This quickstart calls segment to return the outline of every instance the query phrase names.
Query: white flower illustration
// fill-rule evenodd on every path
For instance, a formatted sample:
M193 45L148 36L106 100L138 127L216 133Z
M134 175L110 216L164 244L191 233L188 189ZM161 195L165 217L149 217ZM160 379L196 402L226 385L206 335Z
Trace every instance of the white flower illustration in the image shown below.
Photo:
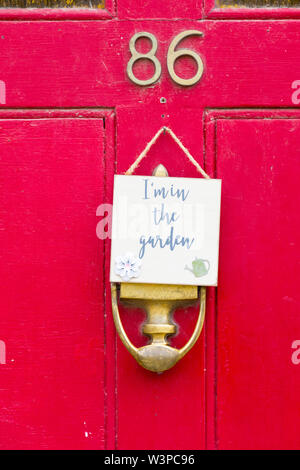
M117 256L115 259L115 270L116 274L120 276L124 281L128 281L133 277L137 278L140 274L141 265L141 261L135 257L132 253L128 252L122 256Z

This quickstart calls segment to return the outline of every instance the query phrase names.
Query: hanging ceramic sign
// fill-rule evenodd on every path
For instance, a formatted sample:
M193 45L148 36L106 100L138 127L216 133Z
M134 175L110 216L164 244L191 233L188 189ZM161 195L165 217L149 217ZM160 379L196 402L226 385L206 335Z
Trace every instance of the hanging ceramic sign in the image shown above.
M213 286L217 286L219 239L221 184L221 180L211 179L172 130L164 125L154 136L124 175L116 175L114 181L114 198L112 224L112 240L110 282L121 282ZM130 176L162 133L168 133L204 178L173 178L161 176Z
M124 282L189 285L217 286L218 268L221 180L215 179L115 175L112 227L112 240L110 282Z

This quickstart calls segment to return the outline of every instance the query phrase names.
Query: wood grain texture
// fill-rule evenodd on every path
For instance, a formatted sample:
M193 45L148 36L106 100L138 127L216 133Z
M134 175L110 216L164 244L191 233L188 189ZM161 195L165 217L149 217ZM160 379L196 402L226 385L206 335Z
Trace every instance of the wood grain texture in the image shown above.
M203 335L194 347L173 369L158 375L141 368L129 354L119 340L117 352L118 416L118 436L117 445L119 449L182 449L205 448L204 379L204 346ZM117 172L122 173L127 169L144 146L157 130L157 125L161 117L161 107L157 106L147 110L143 105L138 107L119 109L117 128ZM167 169L170 176L199 177L198 172L169 135L162 135L138 168L136 174L151 174L156 166L161 162ZM203 156L202 151L203 147L202 112L198 113L193 110L186 109L183 120L181 110L174 110L168 124L190 149L201 164ZM175 319L179 325L179 332L172 342L172 346L181 347L187 342L195 326L198 310L196 306L191 308L178 310L175 314ZM141 310L132 310L121 308L122 319L128 335L137 347L147 343L147 339L140 333L140 326L146 314Z
M106 20L116 16L116 5L114 0L87 0L0 0L0 19L13 20L92 20Z
M6 107L124 107L142 104L161 108L163 114L175 108L270 106L292 106L291 97L292 93L291 84L299 78L300 46L300 29L297 21L284 22L264 21L257 22L249 21L232 22L228 21L163 21L120 21L112 20L95 22L67 21L63 22L2 22L0 41L3 59L0 69L0 79L6 82L7 96ZM157 55L162 65L162 75L157 84L149 87L140 87L130 82L126 74L126 66L130 56L127 44L136 30L148 30L157 36L159 47ZM166 57L171 39L182 30L197 29L204 32L204 39L193 37L181 43L192 48L200 54L204 62L204 72L201 81L193 87L182 88L172 82L167 72ZM178 63L179 71L189 71L190 61ZM33 51L23 46L32 42L36 45ZM161 96L168 100L164 105L160 103ZM84 60L88 49L88 60ZM161 119L157 126L166 121Z
M62 8L78 8L82 7L87 8L97 8L104 9L105 5L104 0L95 1L93 0L0 0L0 8Z
M299 117L291 98L293 81L299 79L300 33L298 21L274 21L275 17L287 18L285 10L223 9L221 20L196 21L201 17L201 4L187 1L183 10L177 2L118 2L120 20L86 21L82 19L111 19L115 7L96 12L69 9L67 13L41 8L38 14L26 8L22 14L3 9L1 18L48 19L52 21L1 21L0 45L2 54L0 77L6 84L7 97L0 114L1 210L1 340L6 342L7 363L1 365L1 448L79 448L162 449L299 447L296 429L299 422L296 391L299 386L297 367L290 363L290 347L299 329L296 283L298 276L297 237L297 201ZM209 174L223 177L223 229L221 241L220 290L209 289L205 333L195 347L176 367L160 377L140 368L116 338L111 315L109 277L109 240L99 241L95 235L97 205L112 201L113 172L124 172L162 125L170 126ZM204 31L203 39L191 38L180 44L200 53L204 63L204 76L196 86L184 89L170 81L165 59L171 39L188 28ZM160 80L151 87L139 87L130 82L126 74L129 40L136 31L148 31L156 35L159 45L157 56L163 66ZM151 174L157 163L164 163L171 176L199 176L169 136L162 136L138 170L138 174ZM196 320L196 308L175 312L180 329L172 344L180 346L188 339ZM140 332L144 313L122 309L122 317L129 336L138 347L145 341ZM184 76L194 73L193 63L186 58L176 64L176 71ZM136 71L144 76L152 73L149 63L141 62ZM218 15L214 3L206 2L206 15ZM272 20L252 21L245 18L263 14ZM244 21L231 21L236 10ZM279 270L283 271L283 282L279 284ZM147 19L137 19L137 15L147 15ZM60 18L80 21L55 21Z
M222 7L227 6L235 8L241 6L252 8L261 8L259 7L267 8L271 7L272 8L285 7L289 8L294 7L298 7L300 4L299 0L233 0L235 1L229 0L219 0L215 3L217 7Z
M200 18L202 14L204 0L186 0L183 2L179 2L175 0L162 1L158 0L137 0L133 1L118 1L118 18L130 18L134 19L141 18L167 18L168 20L172 18L194 18L192 19Z
M104 342L103 279L103 243L95 235L96 207L103 198L104 159L106 138L102 118L80 118L73 116L50 117L45 111L40 118L29 117L25 112L22 117L10 119L3 117L0 122L1 168L1 287L1 339L6 343L7 363L1 366L1 448L42 449L48 448L61 449L96 449L105 447L105 417L107 410Z
M299 293L297 281L299 274L299 222L296 208L299 204L297 187L299 179L298 165L299 113L252 110L246 113L229 111L209 113L206 123L215 127L209 140L206 154L210 167L214 166L217 176L223 178L223 199L221 229L220 283L215 301L215 315L209 319L208 351L211 357L209 380L216 384L216 388L209 387L211 395L208 419L216 422L216 429L208 430L211 447L226 449L299 449L298 424L298 404L299 374L291 359L291 344L299 332L300 324L298 314ZM213 367L213 348L215 352L215 363Z
M251 19L291 19L300 17L300 9L298 0L270 0L270 2L267 0L239 0L235 2L228 0L204 0L203 16L204 18L217 19L240 19L244 20Z

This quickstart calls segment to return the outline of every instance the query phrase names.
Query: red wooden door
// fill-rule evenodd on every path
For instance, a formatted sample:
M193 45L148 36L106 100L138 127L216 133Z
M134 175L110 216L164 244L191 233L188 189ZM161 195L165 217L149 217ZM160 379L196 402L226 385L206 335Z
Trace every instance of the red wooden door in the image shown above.
M300 330L298 278L299 274L299 176L300 138L299 109L300 16L297 1L264 9L264 1L241 0L238 7L225 0L215 3L211 0L107 2L93 2L93 8L42 8L1 8L0 125L1 202L0 207L1 270L0 371L0 446L4 449L174 449L299 448L299 361ZM209 289L205 329L195 348L171 370L159 376L140 368L115 335L111 314L109 276L109 238L99 239L99 223L103 218L103 203L112 202L113 174L124 172L162 125L170 126L209 174L223 179L219 287ZM158 83L143 87L131 82L126 73L130 38L139 31L151 32L158 41L157 57L163 68ZM192 49L200 55L204 64L204 75L196 85L184 88L171 80L165 61L171 40L184 30L201 30L205 36L187 38L178 46ZM199 176L168 135L162 135L136 173L150 175L157 164L164 163L171 176ZM177 311L174 317L181 327L172 344L180 346L188 339L196 320L196 308ZM146 343L139 330L144 316L143 311L122 309L122 317L129 336L138 345ZM175 72L185 78L195 74L195 63L187 56L177 61ZM152 75L153 67L148 60L141 60L134 70L141 79ZM142 43L136 47L143 52L150 45Z

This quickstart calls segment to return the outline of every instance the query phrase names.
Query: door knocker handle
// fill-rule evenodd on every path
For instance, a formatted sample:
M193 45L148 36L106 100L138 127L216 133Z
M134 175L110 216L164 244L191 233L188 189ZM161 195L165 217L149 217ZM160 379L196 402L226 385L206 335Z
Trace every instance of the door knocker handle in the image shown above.
M119 312L118 303L118 291L116 283L111 284L112 307L113 317L117 331L124 345L141 366L153 372L162 372L171 368L191 349L196 342L202 330L205 316L206 294L206 288L194 286L182 286L151 284L120 283L120 298L121 302L126 304L144 308L147 312L147 318L146 322L143 326L143 333L151 338L151 343L140 348L136 348L129 339L122 324ZM176 333L176 326L171 319L171 314L176 308L189 305L200 300L200 307L199 314L195 328L191 337L184 347L178 349L171 347L168 343L167 337Z

